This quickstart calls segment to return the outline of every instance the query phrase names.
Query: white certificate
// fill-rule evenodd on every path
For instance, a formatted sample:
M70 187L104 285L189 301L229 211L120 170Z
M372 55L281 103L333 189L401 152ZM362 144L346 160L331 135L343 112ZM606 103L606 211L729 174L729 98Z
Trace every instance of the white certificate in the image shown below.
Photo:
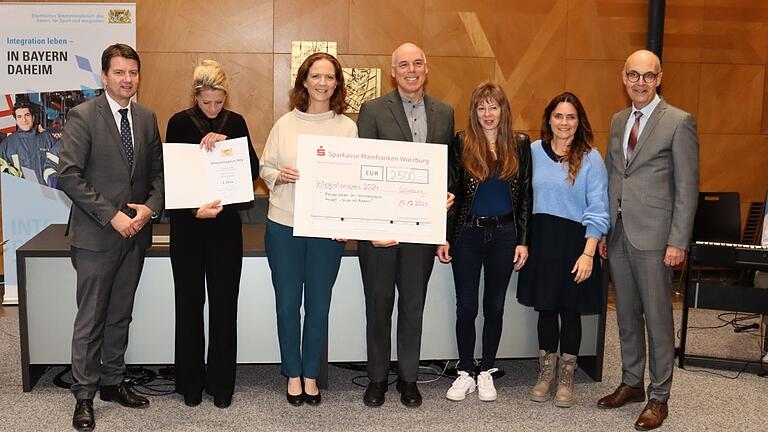
M213 151L209 152L195 144L164 143L163 149L165 188L165 209L195 208L218 199L222 205L251 201L254 199L247 137L218 141Z
M446 237L447 145L311 135L298 135L297 164L300 176L296 184L294 215L294 235L299 236L372 240L394 240L411 243L444 244Z

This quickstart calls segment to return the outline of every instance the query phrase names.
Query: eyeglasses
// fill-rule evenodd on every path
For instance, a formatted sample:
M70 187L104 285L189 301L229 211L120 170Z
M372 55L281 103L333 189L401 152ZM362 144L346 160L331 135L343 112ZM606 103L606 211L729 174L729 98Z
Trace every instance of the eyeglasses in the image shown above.
M632 83L635 83L639 81L640 77L642 77L645 83L649 83L654 82L660 73L648 72L641 74L636 71L632 70L624 73L628 81Z

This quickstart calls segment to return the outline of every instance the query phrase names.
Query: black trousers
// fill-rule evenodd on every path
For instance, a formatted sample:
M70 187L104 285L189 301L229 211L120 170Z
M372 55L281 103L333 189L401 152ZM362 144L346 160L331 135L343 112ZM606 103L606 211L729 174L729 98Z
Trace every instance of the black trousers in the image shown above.
M369 379L374 382L382 382L387 380L391 355L390 340L392 317L396 287L398 291L397 349L399 365L399 379L408 382L417 381L422 331L422 320L428 281L434 265L435 255L435 245L403 244L387 248L374 248L370 242L359 241L358 252L364 287L366 306L366 327L368 364L367 369Z
M239 216L236 212L222 212L216 220L197 220L190 214L171 216L171 236L170 251L175 289L175 311L176 315L175 342L176 392L184 395L197 396L205 389L210 395L223 396L233 395L236 373L237 329L237 310L242 261L242 234ZM206 296L206 285L209 303L209 332L206 369L204 323L204 307Z
M509 283L514 267L514 257L517 241L514 223L493 227L465 227L450 252L453 257L452 264L457 306L456 333L459 356L458 370L474 373L474 356L476 340L475 323L479 307L479 288L481 269L484 273L483 313L484 321L482 336L482 353L481 372L493 368L502 332L505 300Z

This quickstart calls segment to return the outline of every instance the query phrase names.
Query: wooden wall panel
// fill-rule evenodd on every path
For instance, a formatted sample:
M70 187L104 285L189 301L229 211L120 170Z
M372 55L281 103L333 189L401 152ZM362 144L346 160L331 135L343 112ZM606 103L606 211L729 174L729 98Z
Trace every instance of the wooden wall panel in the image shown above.
M429 70L427 92L432 96L452 106L455 112L455 125L457 130L466 128L468 114L468 107L472 92L478 83L494 78L494 59L475 58L429 57Z
M290 53L292 40L312 40L333 41L337 42L337 53L349 53L349 34L350 0L335 0L319 2L315 0L274 0L274 53Z
M702 62L747 64L764 63L766 59L766 47L768 47L768 2L750 0L746 1L734 0L711 0L705 3L706 16L703 21Z
M496 12L494 2L478 2L470 0L455 0L451 1L427 0L425 12L423 35L423 49L431 56L495 57L495 49L497 29L494 22L494 16Z
M544 0L533 2L522 0L499 1L498 8L494 15L494 22L497 29L497 49L496 56L502 71L506 77L520 64L524 65L523 69L529 74L533 75L539 72L533 70L535 61L531 58L566 57L566 43L568 35L567 0Z
M273 122L272 111L272 75L272 54L176 53L142 53L142 68L139 98L140 103L153 109L157 114L161 134L164 135L168 119L175 113L193 105L192 90L192 76L194 68L200 61L207 58L218 61L228 74L230 87L227 103L228 108L243 115L247 121L252 141L259 155Z
M768 141L758 135L728 135L700 134L700 190L705 191L739 191L743 202L756 201L762 201L768 188L764 176L766 160L764 156L768 151Z
M350 0L350 28L349 32L350 44L350 53L359 54L367 54L390 55L396 47L405 42L411 42L423 47L424 0L413 0L393 2L384 2L377 0Z
M673 0L666 3L663 56L663 62L701 62L704 25L704 18L707 13L706 7L702 3L709 0Z
M599 151L602 158L604 161L607 151L607 144L609 132L596 132L592 131L594 132L594 137L593 146Z
M142 68L140 75L140 85L137 97L139 103L155 111L158 117L158 125L163 141L165 137L165 133L168 121L171 116L182 109L190 107L193 103L192 90L192 76L194 67L198 62L196 53L163 53L141 52Z
M568 34L567 47L568 57L572 59L587 59L624 60L629 53L645 47L647 20L648 1L643 0L624 0L620 1L598 0L568 0Z
M598 61L568 60L567 65L566 88L576 94L584 105L594 132L608 132L612 115L616 112L628 107L630 103L621 80L621 74L623 69L624 61Z
M538 130L540 124L540 117L546 104L556 95L565 90L566 65L567 7L567 0L554 0L534 3L516 1L505 3L496 14L496 24L499 29L495 79L503 84L511 102L515 128Z
M702 43L702 62L711 62L741 64L763 63L765 56L765 49L768 42L768 23L750 22L709 22L705 21L703 28Z
M763 106L762 123L762 133L768 140L768 47L766 47L766 60L765 64L766 70L763 97L763 101L762 108Z
M220 1L196 0L165 0L161 1L137 0L137 47L144 52L229 52L252 53L271 53L273 49L273 5L271 0L224 0Z
M761 130L763 135L768 139L768 62L766 62L766 67L765 80L763 97L762 112L762 125Z
M244 116L247 122L252 142L258 154L262 152L263 146L274 122L273 116L270 115L273 104L272 93L273 87L271 82L274 75L272 54L243 54L221 53L208 56L220 62L227 72L230 80L230 94L228 98L228 107Z
M701 65L697 63L685 63L665 62L662 66L663 71L661 93L664 99L671 104L692 114L698 118L700 80L701 76Z
M758 65L701 64L701 82L699 94L700 105L699 114L699 129L701 133L728 133L759 134L763 108L762 92L765 80L765 65Z
M273 95L274 99L273 108L273 115L274 121L277 121L281 116L289 111L289 92L293 85L290 79L290 54L275 54L273 65L274 69L273 82Z

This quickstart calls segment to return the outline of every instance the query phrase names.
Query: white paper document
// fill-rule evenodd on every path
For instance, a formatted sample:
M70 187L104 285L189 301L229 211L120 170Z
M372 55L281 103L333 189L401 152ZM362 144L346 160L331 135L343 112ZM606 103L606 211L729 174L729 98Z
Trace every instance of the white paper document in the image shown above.
M294 215L294 236L355 239L360 240L393 240L410 243L443 244L446 239L447 145L299 134L298 138L297 165L300 177L296 184Z
M195 208L218 199L222 205L252 201L254 197L247 137L219 141L210 153L196 144L164 143L163 149L165 188L165 209Z

